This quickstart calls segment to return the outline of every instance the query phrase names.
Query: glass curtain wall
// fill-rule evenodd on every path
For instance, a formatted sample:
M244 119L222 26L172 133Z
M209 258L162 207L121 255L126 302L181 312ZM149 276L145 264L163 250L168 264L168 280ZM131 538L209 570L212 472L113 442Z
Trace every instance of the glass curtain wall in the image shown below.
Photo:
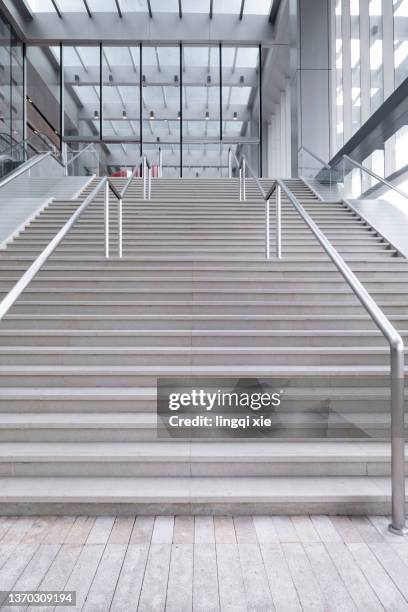
M125 174L133 169L140 155L140 46L125 47L109 46L103 45L102 53L102 138L110 141L109 146L104 149L103 154L104 163L109 169L110 174L120 173Z
M222 160L221 137L221 101L220 76L220 51L219 46L192 46L184 45L182 51L183 99L182 103L183 133L183 176L192 177L221 177L227 166Z
M75 151L92 142L97 143L102 163L110 173L124 173L137 164L141 153L146 153L153 164L153 175L158 177L159 155L162 161L162 176L228 177L228 147L233 147L237 154L245 152L255 170L260 167L260 85L260 53L258 45L250 47L182 45L156 46L152 45L114 46L100 44L96 46L33 47L29 47L30 87L33 93L32 102L44 117L50 118L50 125L56 134L62 129L64 141Z
M393 15L394 37L394 55L395 77L395 87L398 87L408 74L408 30L407 26L408 16L408 0L393 0Z
M60 148L60 106L61 102L60 73L60 47L40 47L28 46L26 53L27 94L29 103L27 107L27 137L31 139L35 133L46 134L56 147Z
M157 175L157 168L159 161L159 150L161 150L162 160L163 176L172 177L179 177L180 171L180 46L142 46L142 149L147 155L153 165L153 175Z
M336 135L333 146L332 155L336 153L343 145L380 106L384 101L408 76L408 0L332 0L332 22L334 31L332 52L335 88L333 89L332 102L333 131ZM406 130L402 128L399 133L390 137L384 145L383 149L374 151L363 163L381 176L388 176L400 168L405 154Z
M24 80L23 57L23 45L16 35L14 31L5 19L0 14L0 150L4 150L23 139L24 135Z
M361 50L360 27L360 11L359 0L350 0L350 49L351 71L351 133L353 134L361 127Z
M64 137L69 138L98 139L103 137L102 130L101 67L101 46L75 47L63 47L63 75L65 119L64 124Z
M380 106L384 99L384 86L383 63L383 29L382 6L382 0L370 0L369 5L369 29L370 35L369 39L370 49L370 107L371 115Z
M260 66L259 47L236 47L222 46L223 116L222 128L223 144L223 157L224 167L227 162L228 149L231 145L236 154L243 153L248 159L252 167L256 170L260 167L260 87L259 74Z

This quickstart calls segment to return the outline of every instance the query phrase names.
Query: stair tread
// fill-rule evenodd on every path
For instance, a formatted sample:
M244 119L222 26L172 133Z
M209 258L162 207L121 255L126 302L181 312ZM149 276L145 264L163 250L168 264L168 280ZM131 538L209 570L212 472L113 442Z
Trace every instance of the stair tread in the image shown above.
M99 400L110 401L114 399L156 399L157 391L155 386L115 387L74 387L67 385L63 387L0 387L0 399L28 399L37 398L54 400L59 399L64 400L73 398L90 399L95 398ZM368 387L326 386L305 388L287 386L284 391L284 397L292 399L313 399L326 398L329 394L331 399L367 399L371 400L380 399L389 399L390 395L389 387ZM22 413L14 413L7 418L14 418L18 420L23 420ZM31 419L36 418L34 414L28 413ZM408 387L404 392L408 398ZM54 413L58 419L61 413ZM50 418L48 412L46 418Z
M133 502L154 503L159 501L171 503L214 502L223 503L245 502L249 503L305 501L310 502L375 501L390 502L390 479L386 477L360 477L356 476L328 477L317 476L295 477L199 477L190 477L104 477L100 478L84 477L22 477L14 478L0 477L0 488L2 492L2 503L19 502L76 502Z
M390 445L384 442L287 442L239 441L222 442L182 441L168 441L158 440L153 446L151 442L94 442L90 443L72 442L3 442L0 446L0 462L19 460L53 460L57 461L70 460L96 460L104 462L126 460L140 460L161 461L167 460L192 461L214 461L222 459L241 463L249 459L262 462L268 461L277 462L283 461L298 462L305 460L316 462L330 462L337 461L348 462L364 460L370 462L389 461L391 456Z
M228 366L212 365L186 365L166 366L162 365L142 366L118 366L114 365L104 366L98 365L94 366L82 365L75 366L69 365L52 366L48 365L14 365L8 366L0 365L0 376L21 375L77 375L81 376L92 375L101 375L105 376L114 375L133 375L164 376L168 375L227 376L244 375L260 377L289 375L297 376L301 375L312 376L332 375L341 376L376 376L389 374L389 365L360 366L350 365L337 365L329 366L325 365L297 366L285 365L281 366L273 365L269 366L259 365L232 365ZM408 373L408 364L405 369Z
M109 346L76 347L68 346L35 346L26 345L22 346L0 346L0 354L66 354L104 354L121 355L166 354L170 355L187 354L197 355L214 354L283 354L295 354L299 353L308 354L366 354L370 355L379 354L389 354L390 350L388 346L315 346L311 347L303 346L275 346L271 347L259 346L187 346L174 347L162 346L138 346L134 347L124 346L115 347ZM408 346L405 350L408 352Z

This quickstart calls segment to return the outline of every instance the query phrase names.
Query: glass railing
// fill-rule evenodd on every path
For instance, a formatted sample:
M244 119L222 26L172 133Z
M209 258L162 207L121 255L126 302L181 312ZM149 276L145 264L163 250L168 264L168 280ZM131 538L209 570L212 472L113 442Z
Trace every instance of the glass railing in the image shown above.
M56 162L62 163L61 156L59 150L53 142L44 134L36 133L29 138L9 146L0 151L0 178L4 177L15 170L23 164L35 156L49 152ZM52 160L49 160L47 164L53 166ZM40 171L38 167L37 172Z
M406 210L408 203L408 194L395 185L346 155L342 156L338 161L331 165L327 164L306 148L302 147L299 151L299 175L306 180L315 192L325 200L336 199L374 199L383 199L398 204L403 204Z
M99 176L100 172L100 152L98 147L93 144L89 144L78 150L69 150L66 154L66 172L67 176L89 176L94 175Z

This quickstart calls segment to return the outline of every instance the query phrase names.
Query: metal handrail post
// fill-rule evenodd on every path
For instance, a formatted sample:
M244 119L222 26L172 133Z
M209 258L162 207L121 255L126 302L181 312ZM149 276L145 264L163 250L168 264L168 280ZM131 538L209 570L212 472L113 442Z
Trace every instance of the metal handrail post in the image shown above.
M281 225L281 188L279 184L277 184L276 189L276 234L275 238L276 242L276 259L282 259L282 248Z
M401 337L400 339L390 343L390 358L391 380L390 388L391 392L391 468L392 490L392 521L389 526L389 530L396 535L405 535L408 531L406 524L406 515L405 508L406 504L405 487L405 452L404 389L405 385L404 376L404 347Z
M392 492L392 521L388 528L393 534L402 535L407 534L405 511L405 439L404 416L404 344L401 337L380 308L338 252L313 220L290 190L286 187L282 181L278 181L278 185L282 188L289 200L308 226L318 241L344 278L351 289L386 339L390 347L390 391L391 399L390 403L391 425L391 470Z
M159 150L159 177L162 178L162 151L160 147Z
M246 162L245 158L243 158L242 165L242 171L243 189L243 199L245 202L246 198L246 185L245 181L246 175Z
M147 188L147 167L146 158L144 155L143 160L143 199L146 200Z
M243 169L239 168L239 200L242 201L242 170Z
M151 165L148 169L148 200L152 199L151 198L151 191L152 173L152 169Z
M119 258L122 258L123 248L123 223L122 206L123 202L121 197L118 201L118 254Z
M231 180L232 176L232 160L231 149L229 149L228 152L228 176Z
M105 233L105 258L109 258L109 184L107 180L104 186L104 211Z
M265 255L266 259L270 259L270 199L268 198L265 202Z

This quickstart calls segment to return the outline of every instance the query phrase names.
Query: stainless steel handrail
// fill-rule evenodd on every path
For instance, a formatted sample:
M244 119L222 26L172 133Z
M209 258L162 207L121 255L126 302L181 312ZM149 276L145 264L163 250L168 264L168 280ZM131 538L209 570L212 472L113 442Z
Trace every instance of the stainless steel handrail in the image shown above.
M232 179L232 157L234 157L238 168L240 167L240 163L236 154L234 150L230 147L229 146L228 153L228 177Z
M275 210L276 218L276 227L275 254L278 259L282 257L281 240L281 194L279 186L275 181L267 193L244 155L243 155L240 162L234 152L232 152L239 167L239 201L246 200L246 168L254 179L259 190L265 202L265 255L268 260L270 257L270 198L276 189L276 206Z
M105 186L105 198L108 190L108 181L107 177L103 177L92 191L53 238L25 272L20 279L12 288L0 303L0 321L4 317L12 306L20 296L24 290L58 246L80 216L101 190Z
M115 187L111 179L107 178L107 184L118 200L118 256L121 258L123 254L123 199L140 166L140 162L142 162L143 170L143 188L144 200L146 200L146 195L151 200L151 191L152 169L151 164L145 155L141 155L131 174L120 192ZM105 256L109 258L109 197L108 194L105 198Z
M392 499L392 521L388 528L394 533L400 535L407 533L405 513L405 440L404 417L404 345L401 337L380 308L335 248L305 210L298 200L282 181L278 179L277 183L302 218L308 226L356 296L386 339L390 347L390 382L391 404L391 447Z
M298 150L298 154L303 150L307 153L317 161L324 167L329 170L332 170L332 167L324 161L309 149L306 146L302 145Z
M401 190L397 187L385 179L381 177L372 171L354 160L347 155L344 154L339 163L338 161L332 169L336 166L343 160L345 159L354 166L364 171L375 179L383 184L390 189L395 191L403 197L408 199L408 194Z
M370 169L361 164L345 154L332 166L331 166L322 160L309 149L305 146L301 146L298 151L304 150L320 163L324 168L332 172L337 167L345 160L355 167L365 172L376 180L384 185L388 188L396 192L404 198L408 199L408 194L400 189L392 183L378 175Z
M269 258L269 199L276 189L276 257L281 258L281 192L283 191L291 203L315 236L318 241L339 271L353 292L370 316L389 344L390 350L390 384L391 450L392 508L392 521L388 528L393 534L402 535L407 533L405 510L405 431L404 414L405 360L403 340L386 316L338 252L310 216L295 196L281 180L276 180L266 194L258 179L256 182L266 202L266 257ZM251 166L247 163L248 168L253 176Z
M158 168L159 172L158 174L159 178L162 178L162 152L161 147L159 147L158 152Z

